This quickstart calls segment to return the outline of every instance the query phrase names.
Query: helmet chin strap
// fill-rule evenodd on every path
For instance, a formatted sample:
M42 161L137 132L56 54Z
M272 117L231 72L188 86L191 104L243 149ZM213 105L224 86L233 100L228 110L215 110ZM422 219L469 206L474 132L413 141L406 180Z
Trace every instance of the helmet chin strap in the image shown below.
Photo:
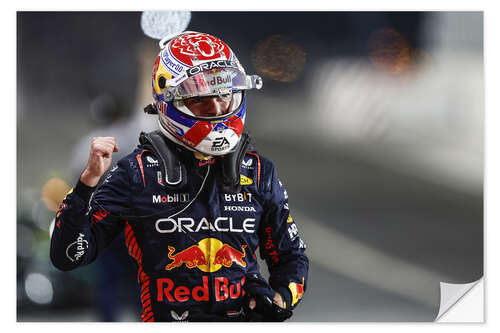
M187 184L187 171L185 166L181 161L179 154L174 143L165 138L159 131L154 131L147 133L141 132L139 141L143 147L152 151L158 159L161 168L165 176L165 185L170 188L175 188L175 189L183 187Z
M240 175L242 161L246 153L254 149L252 139L248 133L243 132L239 141L234 150L227 154L217 157L216 163L215 165L218 185L222 191L227 193L236 194L241 192Z

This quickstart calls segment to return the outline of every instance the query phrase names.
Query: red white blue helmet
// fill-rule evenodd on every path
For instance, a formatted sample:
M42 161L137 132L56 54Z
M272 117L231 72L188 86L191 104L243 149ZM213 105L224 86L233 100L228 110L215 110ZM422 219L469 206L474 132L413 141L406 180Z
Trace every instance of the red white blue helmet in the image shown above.
M257 75L248 76L233 52L226 43L214 36L204 33L186 31L174 36L167 36L160 41L160 51L155 62L152 78L153 97L154 101L153 106L159 114L159 127L163 134L171 140L193 151L197 151L207 155L223 155L232 151L239 141L244 127L246 102L245 91L252 88L261 89L263 80ZM218 96L226 99L231 98L230 111L222 116L212 117L202 117L196 116L184 105L183 100L188 98Z

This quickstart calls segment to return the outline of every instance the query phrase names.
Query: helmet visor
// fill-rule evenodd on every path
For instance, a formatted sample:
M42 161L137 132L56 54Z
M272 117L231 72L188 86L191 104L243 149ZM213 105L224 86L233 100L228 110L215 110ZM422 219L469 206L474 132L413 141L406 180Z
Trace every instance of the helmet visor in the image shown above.
M235 68L228 67L224 68L216 68L204 71L187 78L169 92L170 96L172 96L174 100L179 100L194 97L217 96L231 95L234 92L253 88L251 77L249 77L244 73Z

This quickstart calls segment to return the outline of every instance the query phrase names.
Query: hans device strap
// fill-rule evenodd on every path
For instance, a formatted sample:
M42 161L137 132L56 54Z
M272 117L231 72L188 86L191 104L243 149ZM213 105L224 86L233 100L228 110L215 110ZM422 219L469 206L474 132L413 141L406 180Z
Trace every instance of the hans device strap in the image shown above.
M165 172L166 186L172 189L178 189L187 184L187 173L185 165L181 162L180 155L178 150L176 144L165 138L159 130L147 133L141 132L139 140L143 148L150 149L159 159L160 166ZM233 151L225 155L216 158L216 168L217 182L220 188L223 192L235 194L240 192L241 188L240 181L240 172L242 161L246 153L253 150L254 146L252 138L248 133L244 132L238 144Z
M228 154L218 157L217 158L216 166L218 181L220 188L223 192L234 194L239 193L241 189L240 180L240 171L243 158L247 152L254 149L253 141L251 137L248 133L244 132L241 136L240 141L233 151Z
M171 142L162 135L160 131L155 131L147 133L141 132L139 141L143 147L152 150L159 159L160 167L164 170L166 186L173 189L181 188L187 184L187 173L186 168L180 159L178 151L175 144Z

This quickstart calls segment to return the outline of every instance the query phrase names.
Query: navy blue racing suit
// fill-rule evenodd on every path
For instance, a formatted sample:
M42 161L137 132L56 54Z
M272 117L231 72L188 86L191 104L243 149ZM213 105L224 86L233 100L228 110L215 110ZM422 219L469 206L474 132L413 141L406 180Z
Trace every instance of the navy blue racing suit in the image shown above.
M256 255L258 249L269 269L269 285L282 295L286 309L294 309L300 301L307 285L308 260L305 254L305 245L298 234L297 225L290 214L287 194L278 177L272 162L255 152L247 152L241 162L241 191L236 194L222 193L217 185L213 170L217 159L197 160L192 152L183 149L182 160L187 170L188 184L180 191L167 190L157 157L149 150L139 147L118 162L101 180L101 185L96 189L79 182L66 196L57 214L51 241L51 261L57 268L66 271L92 263L120 231L125 230L126 246L131 257L136 260L142 307L141 321L208 321L241 318L245 278L251 275L262 278Z

